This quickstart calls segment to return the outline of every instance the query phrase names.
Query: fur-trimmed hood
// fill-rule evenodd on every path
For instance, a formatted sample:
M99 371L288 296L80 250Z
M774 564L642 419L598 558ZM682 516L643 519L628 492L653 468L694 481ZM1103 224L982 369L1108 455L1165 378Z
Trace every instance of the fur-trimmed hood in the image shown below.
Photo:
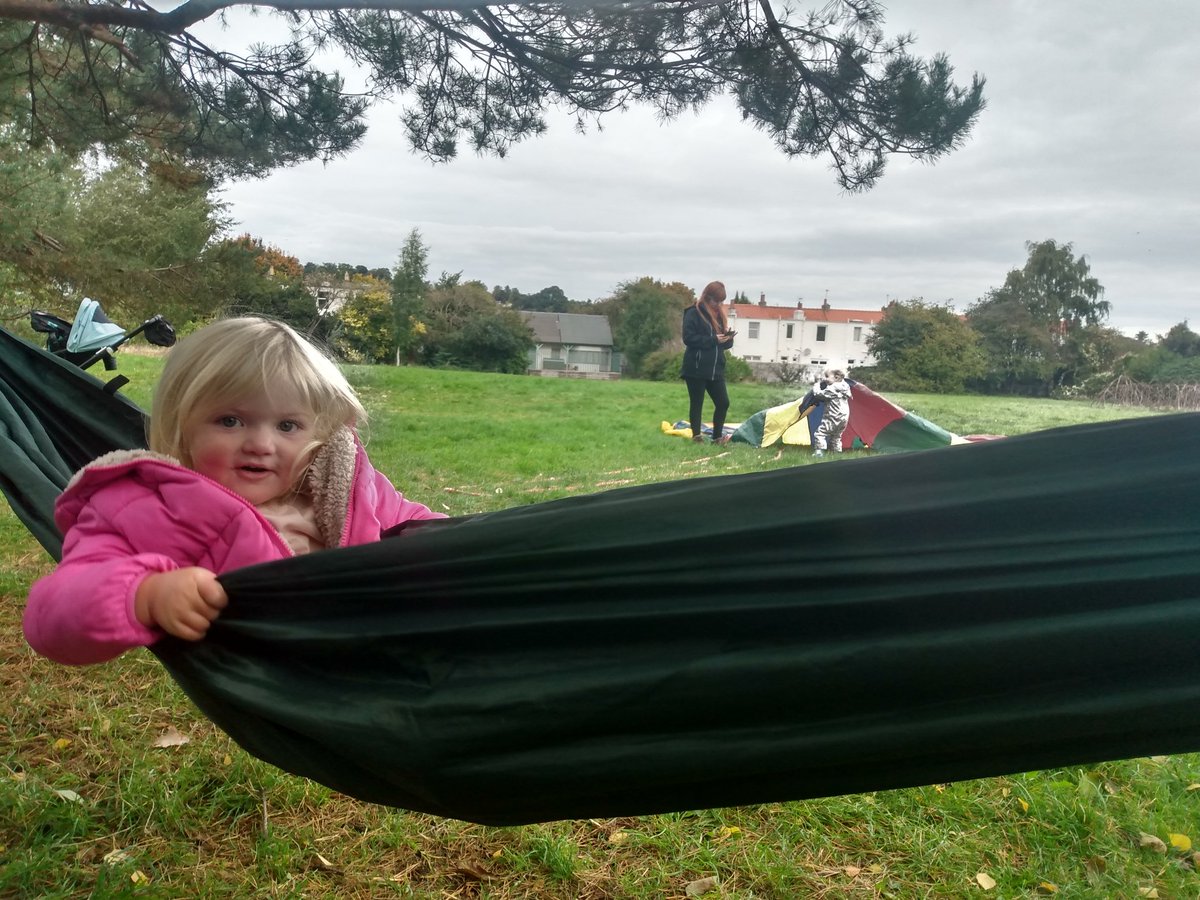
M319 531L326 547L335 547L341 542L349 506L355 471L357 438L348 427L343 426L336 431L317 451L302 479L304 489L312 498ZM98 457L73 475L56 510L56 523L64 532L73 525L78 511L98 489L128 475L130 469L156 464L179 469L222 490L228 490L187 468L176 457L147 450L116 450Z

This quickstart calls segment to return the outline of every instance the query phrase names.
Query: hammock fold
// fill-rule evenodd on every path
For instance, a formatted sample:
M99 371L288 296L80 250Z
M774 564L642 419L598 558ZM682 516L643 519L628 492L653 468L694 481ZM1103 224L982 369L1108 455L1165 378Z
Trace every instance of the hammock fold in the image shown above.
M1200 414L1065 428L1001 441L750 474L647 485L408 527L376 544L322 552L224 574L231 602L203 642L163 640L150 648L200 709L252 755L366 801L494 825L641 814L826 796L1200 749L1200 465Z

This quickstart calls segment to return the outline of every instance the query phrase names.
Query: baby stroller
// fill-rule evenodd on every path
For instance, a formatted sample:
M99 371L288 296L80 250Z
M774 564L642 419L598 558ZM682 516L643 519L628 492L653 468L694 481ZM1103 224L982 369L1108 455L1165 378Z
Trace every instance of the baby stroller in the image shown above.
M147 340L156 346L171 347L177 340L172 324L157 314L129 332L109 319L104 313L97 302L85 297L71 323L53 314L41 311L30 311L30 323L35 332L47 334L46 349L85 370L100 360L108 371L116 369L114 354L119 346L139 334L144 334Z

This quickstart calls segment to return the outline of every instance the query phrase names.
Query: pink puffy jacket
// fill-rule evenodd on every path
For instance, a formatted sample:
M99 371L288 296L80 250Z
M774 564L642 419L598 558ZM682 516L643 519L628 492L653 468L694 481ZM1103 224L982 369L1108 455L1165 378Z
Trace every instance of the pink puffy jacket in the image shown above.
M54 572L33 584L22 623L28 643L39 653L61 663L82 665L106 661L133 647L150 645L164 633L140 624L134 614L134 594L147 574L197 565L218 573L294 555L284 539L250 502L168 457L141 451L119 451L97 459L76 474L56 505L55 522L65 535L62 561ZM406 500L372 464L350 429L343 429L320 450L306 478L327 547L354 545L379 540L381 532L404 521L444 517L421 504Z

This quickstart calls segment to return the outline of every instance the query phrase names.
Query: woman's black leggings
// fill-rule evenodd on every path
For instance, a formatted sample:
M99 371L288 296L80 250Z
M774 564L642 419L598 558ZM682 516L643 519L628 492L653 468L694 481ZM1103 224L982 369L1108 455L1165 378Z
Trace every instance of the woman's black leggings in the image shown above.
M685 378L690 400L689 419L693 436L701 434L703 422L702 415L704 396L706 391L714 403L713 424L713 440L722 436L725 419L730 403L725 383L723 378L712 380L693 378Z

